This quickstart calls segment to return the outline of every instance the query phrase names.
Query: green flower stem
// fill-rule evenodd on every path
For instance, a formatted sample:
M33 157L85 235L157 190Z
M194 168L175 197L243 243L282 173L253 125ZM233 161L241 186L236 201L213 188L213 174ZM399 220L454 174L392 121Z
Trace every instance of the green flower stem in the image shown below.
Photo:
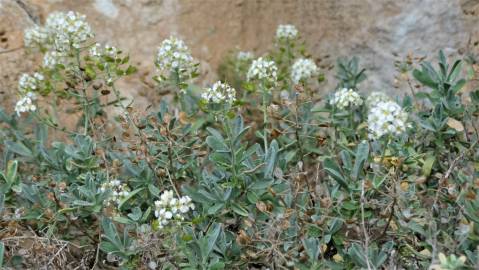
M179 68L175 68L173 74L175 82L175 86L177 89L177 91L174 96L175 96L176 101L180 106L181 111L185 111L186 107L184 103L184 99L182 97L186 91L184 91L181 87L182 82L181 79L180 72Z
M389 146L391 139L392 138L388 135L387 139L382 150L381 158L380 160L380 164L382 164L384 160L388 146Z
M70 135L75 135L76 133L70 131L65 129L66 128L61 128L56 125L55 125L45 118L36 112L32 112L32 114L36 120L45 125L58 131L63 132Z
M300 137L300 133L301 127L299 116L299 94L295 93L295 133L298 150L300 159L303 164L303 166L307 166L306 165L304 161L304 155Z
M331 116L331 123L333 127L333 133L334 139L330 140L332 145L331 146L331 150L334 150L336 145L336 143L337 137L336 139L337 133L337 128L335 123L335 119L336 107L334 104L332 109Z
M82 84L83 102L83 107L84 113L83 111L84 117L84 134L82 135L87 135L88 133L89 114L88 109L88 105L89 103L86 91L86 83L84 78L80 69L81 68L80 51L78 48L75 52L76 59L79 71L77 75L81 80Z
M263 130L263 135L265 154L265 158L266 158L268 151L267 129L268 124L267 109L267 97L266 88L262 82L261 87L261 88L263 95L263 121L264 125Z
M351 125L352 128L355 129L354 122L354 108L351 108L349 116Z
M237 182L236 184L237 179L236 162L236 152L234 148L233 141L233 132L232 130L230 121L225 117L223 120L226 122L225 129L228 141L228 145L230 149L232 162L232 167L233 181L236 186Z

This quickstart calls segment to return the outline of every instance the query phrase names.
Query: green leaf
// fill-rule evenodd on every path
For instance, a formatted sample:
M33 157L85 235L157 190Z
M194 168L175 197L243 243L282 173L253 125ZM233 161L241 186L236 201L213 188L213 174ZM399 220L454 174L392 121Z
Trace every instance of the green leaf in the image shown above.
M95 203L82 200L75 200L71 203L74 205L79 206L91 206L95 205Z
M342 206L342 208L349 210L357 210L359 206L353 202L349 201L344 202L341 206Z
M436 130L432 124L427 120L418 119L420 120L418 122L421 127L427 130L435 132Z
M276 140L274 140L272 141L267 154L268 154L265 160L266 165L265 167L264 176L265 178L269 178L271 177L274 170L277 157L277 155L279 148L278 144Z
M258 190L262 190L265 189L273 184L273 180L257 180L250 185L250 189Z
M471 91L470 94L471 100L475 103L479 104L479 90L476 89L475 91Z
M0 217L3 211L5 200L5 195L6 194L0 193Z
M142 215L141 209L138 207L136 207L132 209L132 212L127 215L130 218L134 221L138 222Z
M249 203L254 204L259 200L259 196L256 192L250 191L246 194L247 198L247 199Z
M155 186L153 184L149 184L148 187L149 192L153 195L156 196L158 196L159 195L161 191Z
M425 176L429 176L431 173L432 168L434 163L436 159L434 155L432 154L431 154L427 156L423 164L422 169L422 174Z
M106 253L114 253L118 251L117 247L112 243L110 242L102 241L100 244L100 249Z
M369 155L369 143L367 142L361 142L358 146L356 151L355 158L355 163L353 169L351 173L351 177L353 180L357 180L361 171L363 168L364 164L367 160Z
M9 185L13 185L16 181L17 178L18 162L17 160L12 160L14 161L9 161L7 167L7 173L5 177L7 179L5 179L8 184Z
M341 173L339 167L332 159L328 158L326 158L323 163L324 168L328 174L330 176L336 181L344 188L349 191L349 189L348 185L344 177Z
M232 202L234 203L231 203L231 207L233 211L239 215L247 217L249 214L247 210L248 209L246 209L240 205L236 203Z
M107 249L102 249L106 252L112 252L116 250L120 250L123 246L119 235L117 230L115 226L110 219L106 218L103 218L101 222L104 233L103 237L107 239L111 244L112 245L109 245L103 246ZM102 245L103 243L107 243L109 242L102 241Z
M206 142L213 150L221 152L229 152L228 146L227 145L223 137L220 132L215 129L209 127L207 128L208 132L212 135L206 138Z
M126 75L130 75L135 73L137 72L137 68L133 66L130 65L126 70L125 73Z
M199 244L200 252L202 259L202 260L204 264L208 260L209 256L215 245L221 231L221 225L217 223L215 223L210 229L205 237L198 240Z
M338 218L335 218L331 220L328 225L329 227L329 232L330 234L334 234L339 231L342 227L343 226L343 222L342 220Z
M115 216L114 215L113 220L119 223L126 224L133 224L135 223L131 220L125 217L119 216Z
M309 238L303 240L303 245L308 255L310 263L311 262L313 262L317 260L319 256L320 252L320 241L316 238Z
M382 177L374 177L373 181L373 185L375 189L378 189L384 182L387 179L387 175L386 175Z
M225 206L223 203L217 203L210 207L208 207L207 212L207 214L212 215L214 215L215 214Z
M129 60L130 58L128 54L126 57L125 57L121 60L121 64L126 64Z
M343 166L344 169L350 171L353 165L352 164L352 160L350 152L346 150L341 150L339 154L340 155Z
M316 225L312 224L307 226L307 235L310 237L320 237L322 235L322 231L320 227Z
M22 189L22 185L12 185L11 187L12 191L14 191L16 193L21 193Z
M220 261L221 262L212 263L214 264L209 265L208 269L211 270L220 270L225 268L225 263Z
M9 150L13 152L22 156L28 157L32 157L33 155L32 151L26 146L21 142L6 141L5 144Z
M464 86L466 84L466 80L464 79L459 80L451 89L450 89L453 94L457 94Z
M457 60L453 65L449 74L447 78L447 81L454 81L457 77L461 71L462 69L462 62L461 60Z
M118 209L122 209L120 208L129 200L133 197L139 192L145 189L146 188L142 187L140 188L139 188L129 193L128 196L127 196L121 200L118 206Z
M417 80L424 85L429 87L433 89L436 89L437 87L437 83L434 82L431 78L424 70L422 71L416 69L413 71L413 75L415 78Z
M209 147L216 151L221 152L229 152L228 148L224 141L218 140L216 137L212 136L208 136L206 139L206 143L207 143Z
M478 213L479 205L475 206L472 202L468 201L465 201L465 204L466 216L471 220L478 224L479 224L479 215Z
M140 221L140 223L146 223L146 222L152 211L152 207L150 207L152 206L148 207L146 211L144 211L143 215Z
M367 263L366 263L364 251L360 245L356 243L352 243L350 248L348 250L348 254L351 258L353 262L357 265L361 267L367 267Z
M5 246L4 248L4 243L2 242L0 242L0 268L3 267L4 254Z
M96 72L94 70L92 65L87 65L85 69L85 72L88 77L93 80L96 78Z
M390 241L382 245L381 250L378 255L374 257L374 263L375 267L379 269L380 267L386 260L390 254L392 247L393 249L394 243L393 241Z

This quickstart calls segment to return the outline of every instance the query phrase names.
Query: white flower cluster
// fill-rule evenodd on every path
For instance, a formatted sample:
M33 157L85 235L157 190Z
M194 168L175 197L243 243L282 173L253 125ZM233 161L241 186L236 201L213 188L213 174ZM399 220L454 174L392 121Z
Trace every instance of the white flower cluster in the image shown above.
M119 205L122 199L129 195L130 190L126 183L121 183L121 181L117 179L115 179L108 182L102 184L99 190L101 192L105 192L109 191L111 192L111 196L105 201L106 205L109 205L114 204Z
M43 62L43 67L50 69L54 69L57 64L63 64L64 62L65 54L61 52L53 51L49 51L44 55Z
M32 103L36 98L36 97L35 93L31 92L27 92L19 101L18 100L15 106L15 110L18 116L20 116L21 113L26 112L32 112L36 110L36 105Z
M195 206L189 196L183 196L179 199L174 197L173 190L163 192L160 196L160 200L155 201L155 215L158 219L159 224L159 228L162 229L172 221L180 222L184 220L184 215L190 211L195 209Z
M171 37L163 41L158 49L156 60L156 64L158 71L164 75L168 75L173 71L177 70L181 72L186 71L192 71L194 66L193 58L190 51L186 45L185 45L184 41L175 37L171 36Z
M248 61L254 58L254 54L252 52L246 51L240 51L238 52L236 57L238 61Z
M369 108L371 108L375 106L380 102L384 102L391 101L391 98L382 92L374 92L370 93L366 100L366 106Z
M292 81L296 84L300 82L302 80L306 80L318 74L318 68L315 63L310 59L306 59L302 58L297 60L296 60L294 64L292 65L291 76Z
M111 58L115 64L121 59L121 51L117 49L117 48L113 46L107 45L102 46L99 42L90 47L89 52L89 56L93 59L101 63L105 67L109 67L112 63ZM106 72L105 78L107 85L111 85L118 76L114 73L110 72Z
M19 80L18 90L20 95L20 99L17 102L15 106L15 110L18 116L22 113L27 112L31 112L35 111L37 107L34 103L37 97L34 92L40 89L42 84L44 80L44 76L40 73L37 72L32 75L26 74L22 74Z
M330 104L335 106L340 109L345 109L348 107L358 106L362 105L363 101L360 95L352 89L343 88L335 93L333 97L330 101Z
M86 21L86 16L72 11L67 12L55 12L50 14L46 20L45 26L35 26L25 31L24 35L25 47L42 47L52 49L61 52L69 52L73 48L77 49L81 48L82 44L94 35L90 26Z
M91 27L86 21L86 16L72 11L66 13L62 12L55 12L50 14L47 18L45 26L46 29L51 38L55 48L58 51L66 52L73 48L77 49L81 48L81 45L90 38L94 36Z
M40 88L40 84L44 81L44 77L41 73L35 72L32 76L28 74L23 73L19 80L19 91L21 94L25 94L29 92L38 90Z
M405 132L407 127L411 124L406 123L408 119L408 115L396 102L390 101L385 102L380 102L375 106L371 108L368 117L368 121L369 137L372 139L378 139L386 134L393 135L399 135Z
M213 87L207 88L205 89L205 93L204 91L201 96L205 101L219 104L220 103L226 103L233 104L236 99L236 90L227 84L220 81L218 81L211 86Z
M99 58L103 56L108 56L114 59L117 59L120 51L115 47L107 45L103 46L99 43L94 44L89 50L89 53L91 57L95 58Z
M295 39L298 35L298 31L295 26L290 24L285 24L287 25L280 25L277 27L276 36L277 39L281 39L290 40Z
M254 79L267 81L271 83L275 83L277 79L277 73L278 69L274 61L269 61L261 57L253 61L247 73L247 77L248 81L254 80Z
M44 27L41 27L37 25L34 26L34 27L26 29L24 33L24 45L31 48L36 47L44 47L48 41L49 37L48 33Z

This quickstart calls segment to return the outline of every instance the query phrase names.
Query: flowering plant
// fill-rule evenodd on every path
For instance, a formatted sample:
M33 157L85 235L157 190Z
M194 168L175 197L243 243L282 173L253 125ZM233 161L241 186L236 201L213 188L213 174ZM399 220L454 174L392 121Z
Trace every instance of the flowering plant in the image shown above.
M84 16L74 12L51 14L43 25L25 31L26 46L43 55L43 63L37 70L19 78L19 100L15 106L0 110L0 212L1 216L0 267L15 268L81 269L85 268L156 269L424 269L474 269L478 267L479 223L479 147L479 91L471 91L468 97L461 91L478 79L462 77L462 60L451 63L440 51L438 69L428 62L410 63L408 82L412 89L397 97L378 92L369 94L363 83L367 77L357 58L341 58L336 65L336 90L324 93L320 71L301 42L296 27L278 26L274 49L254 60L252 54L235 52L220 69L220 80L204 89L193 80L197 66L184 42L173 37L161 42L155 62L159 74L146 106L140 106L123 96L118 81L135 73L136 68L128 64L129 56L116 47L95 43L93 33Z

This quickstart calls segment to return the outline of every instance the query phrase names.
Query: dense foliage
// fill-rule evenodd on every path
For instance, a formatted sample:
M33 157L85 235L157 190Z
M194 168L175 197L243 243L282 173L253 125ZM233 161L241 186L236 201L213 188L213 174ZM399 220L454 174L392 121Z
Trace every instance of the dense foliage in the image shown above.
M221 67L222 80L205 89L194 83L201 71L184 42L174 36L161 44L155 61L157 90L173 92L159 103L138 108L122 96L117 81L136 72L127 55L115 47L93 43L93 32L82 15L71 12L51 14L45 24L26 31L25 41L31 52L44 54L43 65L32 75L23 75L19 82L19 100L12 115L0 110L0 171L0 266L19 268L42 266L51 269L115 268L128 269L427 269L477 269L479 265L479 153L478 142L479 91L464 91L472 77L463 71L471 65L458 60L452 63L440 51L437 65L409 58L397 66L411 87L411 94L401 98L360 88L367 74L355 58L339 60L336 67L337 88L329 93L319 90L324 78L293 25L281 25L278 29L273 50L257 59L249 52L233 53Z

